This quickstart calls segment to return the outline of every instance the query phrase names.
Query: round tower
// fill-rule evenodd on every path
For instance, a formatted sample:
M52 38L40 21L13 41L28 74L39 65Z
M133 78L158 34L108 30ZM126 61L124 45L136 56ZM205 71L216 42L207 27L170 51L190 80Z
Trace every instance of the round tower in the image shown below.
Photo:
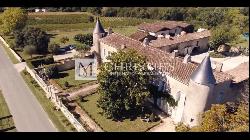
M190 78L188 91L186 95L186 98L184 110L183 119L182 119L184 123L190 126L194 126L198 124L200 116L200 114L210 108L213 90L215 85L216 81L214 77L213 72L211 65L210 57L206 56L201 63L193 73L192 73Z
M100 39L105 36L105 31L102 26L99 20L99 18L97 18L97 20L93 33L93 43L94 51L98 54L100 54L100 44L99 39Z
M100 51L101 53L100 43L99 39L103 38L105 35L106 34L104 29L101 24L99 20L99 19L98 17L96 23L93 33L93 48L92 52L94 53L97 60L98 65L97 63L98 67L99 66L101 62L101 56Z

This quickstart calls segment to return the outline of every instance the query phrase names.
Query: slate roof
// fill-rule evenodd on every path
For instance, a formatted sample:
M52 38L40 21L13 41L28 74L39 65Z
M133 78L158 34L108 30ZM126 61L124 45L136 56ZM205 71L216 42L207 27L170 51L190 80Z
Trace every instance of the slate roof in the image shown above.
M99 20L99 18L97 18L97 20L93 33L105 33L105 31L101 24Z

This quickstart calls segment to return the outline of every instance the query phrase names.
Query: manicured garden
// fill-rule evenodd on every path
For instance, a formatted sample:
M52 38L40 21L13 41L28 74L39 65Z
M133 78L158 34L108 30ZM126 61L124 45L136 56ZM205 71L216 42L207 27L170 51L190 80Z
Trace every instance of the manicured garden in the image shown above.
M58 76L53 78L60 87L65 90L70 91L75 90L80 88L85 84L90 82L92 81L86 80L75 80L75 69L72 69L70 70L59 72ZM68 87L65 86L65 82L68 82Z
M60 132L69 132L76 131L76 130L72 124L70 123L61 111L57 111L55 108L54 104L47 98L44 91L43 90L37 83L30 75L28 72L24 70L24 71L21 72L21 74L26 83L39 102L42 106L45 111L46 112L53 123Z
M81 108L86 111L91 118L105 131L112 132L142 132L146 131L160 123L160 121L154 122L145 122L140 119L140 117L138 117L135 119L134 120L126 119L122 121L115 121L111 119L107 119L104 115L101 114L101 108L98 108L97 105L97 100L98 100L100 95L96 93L93 94L83 98L83 103L80 99L77 101Z
M0 133L1 131L8 132L16 132L16 130L12 116L9 111L8 107L1 92L1 89L0 92Z

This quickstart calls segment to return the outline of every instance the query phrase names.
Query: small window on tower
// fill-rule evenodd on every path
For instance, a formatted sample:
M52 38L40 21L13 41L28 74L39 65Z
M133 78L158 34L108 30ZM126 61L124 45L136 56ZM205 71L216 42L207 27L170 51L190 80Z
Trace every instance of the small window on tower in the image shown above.
M193 122L194 120L195 119L191 118L190 122Z

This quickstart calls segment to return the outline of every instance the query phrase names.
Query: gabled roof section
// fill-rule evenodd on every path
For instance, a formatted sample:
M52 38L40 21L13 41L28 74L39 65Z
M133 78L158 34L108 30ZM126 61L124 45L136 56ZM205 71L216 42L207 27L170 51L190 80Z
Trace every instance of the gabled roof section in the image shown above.
M105 31L100 22L99 18L97 18L97 20L93 33L105 33Z
M197 69L198 65L193 63L183 63L183 59L179 58L172 58L170 53L165 52L159 49L155 48L151 46L145 47L143 46L142 42L136 40L126 36L116 33L112 33L112 34L100 39L100 42L107 45L115 48L119 50L122 49L122 46L125 45L127 50L128 49L133 49L139 53L137 54L140 54L147 57L147 62L152 65L155 69L158 69L154 66L158 65L156 66L164 65L162 72L180 82L187 85L189 84L190 77L193 72ZM214 71L215 78L217 83L224 82L222 81L230 80L231 77L227 74L222 72L218 72ZM211 63L210 66L211 68Z
M214 84L216 83L216 79L215 79L211 65L210 57L208 56L206 56L201 63L195 70L191 75L191 80L195 82L203 85Z
M194 40L196 40L209 37L211 36L211 34L209 30L207 30L200 32L188 33L183 35L172 37L172 39L163 38L154 40L151 41L151 45L154 47L158 47L167 46L180 43L186 42Z
M164 21L166 22L162 22L148 23L143 23L138 26L138 29L143 30L149 32L157 32L165 28L166 29L172 29L178 27L185 28L189 26L190 24L178 21Z
M145 38L145 37L149 34L141 31L138 31L130 35L130 38L137 40L139 40L139 41Z

